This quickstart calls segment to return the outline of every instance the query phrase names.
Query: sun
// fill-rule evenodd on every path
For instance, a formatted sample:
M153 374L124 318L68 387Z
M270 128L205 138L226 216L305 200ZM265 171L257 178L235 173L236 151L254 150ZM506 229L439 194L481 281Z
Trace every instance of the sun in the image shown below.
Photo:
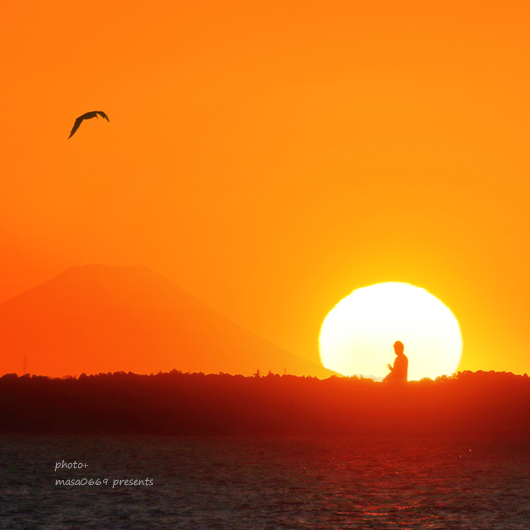
M389 371L386 364L393 364L395 357L393 345L398 339L405 344L405 354L409 358L408 380L419 380L425 377L433 379L442 375L450 375L457 370L462 354L462 337L457 319L443 303L424 289L406 283L388 282L358 289L338 303L329 313L323 323L319 338L321 361L326 368L347 376L360 375L381 380Z

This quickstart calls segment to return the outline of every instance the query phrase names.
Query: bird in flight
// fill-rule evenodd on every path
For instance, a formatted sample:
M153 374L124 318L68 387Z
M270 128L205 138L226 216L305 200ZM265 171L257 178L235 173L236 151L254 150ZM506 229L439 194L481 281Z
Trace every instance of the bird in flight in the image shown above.
M98 118L98 114L99 115L104 118L108 121L110 121L107 115L102 111L93 111L85 113L76 119L74 125L68 138L72 137L77 130L81 124L83 120L87 119L91 119L95 117Z

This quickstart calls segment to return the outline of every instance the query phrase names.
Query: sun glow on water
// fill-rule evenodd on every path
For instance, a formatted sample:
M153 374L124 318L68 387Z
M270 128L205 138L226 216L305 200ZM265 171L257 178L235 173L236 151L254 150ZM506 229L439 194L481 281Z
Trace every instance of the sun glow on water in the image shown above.
M324 320L320 335L320 353L322 362L325 367L344 375L362 375L366 377L382 378L389 372L385 365L394 363L393 343L398 340L404 343L409 363L408 380L418 380L424 377L435 378L441 375L450 375L456 371L461 359L463 345L458 321L449 309L439 300L424 289L406 283L388 282L358 289L337 304Z

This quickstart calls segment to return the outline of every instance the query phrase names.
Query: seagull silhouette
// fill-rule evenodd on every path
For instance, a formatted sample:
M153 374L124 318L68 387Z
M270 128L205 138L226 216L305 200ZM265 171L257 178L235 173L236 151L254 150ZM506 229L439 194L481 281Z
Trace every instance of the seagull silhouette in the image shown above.
M95 117L98 118L98 114L99 115L104 118L108 121L110 121L107 115L102 111L91 111L93 112L88 112L84 114L76 119L74 125L68 138L68 139L72 137L77 130L81 124L83 120L87 119L91 119Z

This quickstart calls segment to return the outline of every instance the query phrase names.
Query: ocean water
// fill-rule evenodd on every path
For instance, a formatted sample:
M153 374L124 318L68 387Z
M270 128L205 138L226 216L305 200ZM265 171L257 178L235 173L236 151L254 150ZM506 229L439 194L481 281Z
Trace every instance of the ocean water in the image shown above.
M530 529L530 445L529 440L314 438L146 437L44 437L0 436L0 529L152 529L408 529ZM100 485L57 485L56 480L80 480L108 480ZM89 464L81 469L54 468L63 462Z

